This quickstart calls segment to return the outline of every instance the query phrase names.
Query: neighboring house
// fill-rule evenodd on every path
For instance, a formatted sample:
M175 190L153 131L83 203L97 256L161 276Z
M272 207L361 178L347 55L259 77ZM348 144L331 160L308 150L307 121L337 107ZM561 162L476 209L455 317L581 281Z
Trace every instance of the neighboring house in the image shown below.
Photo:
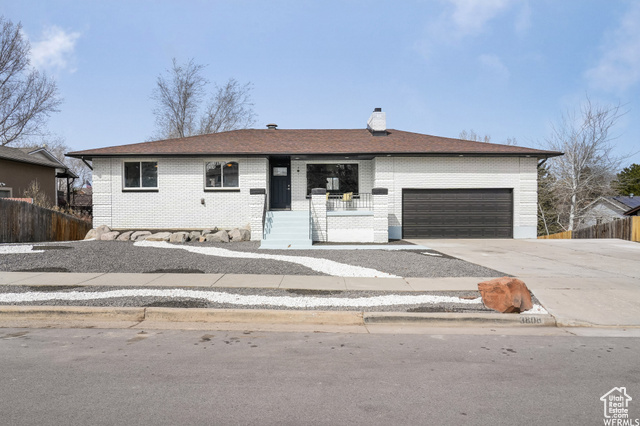
M23 197L24 191L28 189L33 181L37 181L41 190L53 204L57 204L57 188L56 179L65 179L67 183L78 176L72 172L52 154L44 148L16 148L0 146L0 198L18 198Z
M640 205L638 205L638 206L629 210L624 213L625 216L640 216Z
M631 211L640 206L640 198L633 195L627 196L601 197L595 201L586 209L582 226L584 227L610 222L616 219L625 218L626 212Z
M267 129L251 129L71 152L67 156L93 161L93 217L95 226L105 224L116 229L180 229L227 228L251 225L252 239L259 240L282 228L270 223L277 218L290 217L289 223L297 222L309 233L306 223L313 222L313 241L384 241L402 238L535 238L537 221L537 161L563 153L520 147L468 141L387 129L385 113L377 108L369 119L367 128L357 129L282 130L271 124ZM292 211L290 216L283 215L282 211Z

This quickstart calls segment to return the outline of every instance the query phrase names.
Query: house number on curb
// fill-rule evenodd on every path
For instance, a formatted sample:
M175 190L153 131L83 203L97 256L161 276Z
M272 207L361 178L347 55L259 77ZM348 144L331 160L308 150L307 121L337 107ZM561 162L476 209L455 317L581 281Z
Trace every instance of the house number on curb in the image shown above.
M521 323L526 324L540 324L542 323L542 319L537 317L521 317L520 319Z

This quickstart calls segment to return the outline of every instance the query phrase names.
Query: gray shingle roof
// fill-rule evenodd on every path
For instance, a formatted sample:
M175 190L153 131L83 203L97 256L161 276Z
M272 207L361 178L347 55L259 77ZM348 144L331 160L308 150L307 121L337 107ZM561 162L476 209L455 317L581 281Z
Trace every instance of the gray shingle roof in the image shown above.
M638 196L634 195L633 197L625 196L616 196L612 197L612 198L620 203L624 204L627 208L632 209L637 207L640 206L640 196Z
M33 151L32 149L7 147L5 146L0 146L0 159L4 159L14 161L38 165L55 168L67 168L63 164L45 159L39 156L29 155L29 152Z
M375 136L365 129L246 129L226 132L166 140L148 142L71 152L66 155L73 157L90 159L94 157L123 156L155 156L218 155L381 155L484 155L529 156L543 158L561 155L563 153L516 146L477 142L388 129L385 136Z

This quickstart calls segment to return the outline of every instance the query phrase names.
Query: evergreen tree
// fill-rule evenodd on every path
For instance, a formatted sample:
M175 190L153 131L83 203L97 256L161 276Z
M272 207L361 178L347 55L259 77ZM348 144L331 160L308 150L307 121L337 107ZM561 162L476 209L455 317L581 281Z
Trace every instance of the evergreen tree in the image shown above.
M616 180L611 184L618 194L628 196L632 194L640 196L640 164L633 164L630 166L625 168L616 175Z

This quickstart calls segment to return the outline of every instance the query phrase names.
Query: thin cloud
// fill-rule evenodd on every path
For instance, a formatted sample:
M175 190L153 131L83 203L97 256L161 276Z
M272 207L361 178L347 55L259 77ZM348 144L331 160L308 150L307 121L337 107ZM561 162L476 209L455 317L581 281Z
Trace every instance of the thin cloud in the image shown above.
M414 49L428 60L439 45L455 44L467 37L476 37L483 33L491 21L507 10L514 4L522 0L446 0L442 12L428 23L425 37L414 44Z
M451 15L451 19L457 28L459 34L463 36L470 35L475 35L481 33L484 29L486 24L510 6L514 2L511 0L484 0L480 1L474 0L448 0L454 5L455 9Z
M531 20L531 16L532 14L529 2L525 2L518 13L516 17L514 27L516 32L519 36L523 36L528 32L532 25Z
M71 73L75 71L71 66L73 62L76 42L81 35L79 32L68 32L56 26L52 26L44 30L41 40L32 43L31 56L32 65L36 68L40 69L59 70L70 69Z
M508 80L510 77L510 72L499 57L495 55L484 54L479 56L479 61L483 69L485 69L489 73L501 80Z
M618 26L606 39L602 46L602 56L597 64L584 73L591 87L608 91L618 92L626 90L640 82L640 25L640 3L633 3L627 12L622 18Z

